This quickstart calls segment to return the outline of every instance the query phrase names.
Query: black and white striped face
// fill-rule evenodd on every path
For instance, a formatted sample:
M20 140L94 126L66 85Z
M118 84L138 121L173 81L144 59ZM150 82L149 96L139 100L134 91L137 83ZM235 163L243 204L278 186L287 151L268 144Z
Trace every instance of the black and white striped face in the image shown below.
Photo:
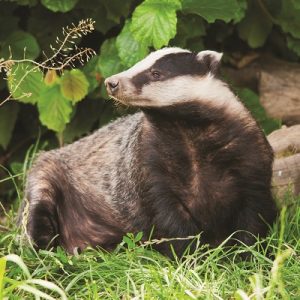
M128 70L112 76L106 79L105 83L108 93L111 97L124 104L132 106L145 107L161 107L179 103L204 99L208 101L216 100L221 97L226 103L226 99L233 96L227 87L222 82L215 78L220 62L222 54L212 51L202 51L198 53L193 53L187 50L176 48L165 48L154 52ZM229 91L230 95L224 91L225 89Z

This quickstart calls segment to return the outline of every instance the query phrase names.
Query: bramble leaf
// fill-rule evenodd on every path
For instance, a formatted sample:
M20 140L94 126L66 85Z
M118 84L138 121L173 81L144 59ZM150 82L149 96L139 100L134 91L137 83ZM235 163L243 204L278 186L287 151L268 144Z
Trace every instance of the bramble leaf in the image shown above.
M218 19L228 22L234 19L238 20L242 18L244 14L244 9L241 9L243 5L236 0L226 0L228 1L220 0L213 0L215 1L207 0L182 0L182 4L183 12L195 14L198 14L210 23L214 22Z
M40 96L38 102L39 117L42 124L48 128L57 132L62 132L65 128L66 124L70 121L72 110L72 105L70 101L63 97L60 91L60 86L57 84L53 86L46 89Z
M10 71L8 75L8 84L9 90L13 97L14 98L24 103L28 103L35 104L40 94L45 87L43 80L43 73L37 67L32 64L28 63L18 63L13 66Z
M7 59L9 59L11 54L13 59L20 59L24 58L30 59L34 59L38 57L40 53L40 48L34 36L30 33L19 30L16 31L14 31L9 35L7 37L1 48L0 57Z
M257 2L255 1L250 1L248 9L245 18L238 24L238 28L239 36L243 39L247 41L250 47L255 48L263 46L268 36L272 29L273 24L271 20L267 18Z
M62 95L67 99L73 101L71 102L75 103L81 100L87 95L88 91L89 83L86 78L86 77L83 72L77 69L74 69L70 71L65 71L60 80L60 87Z
M131 21L127 21L121 32L117 38L116 40L116 44L118 51L119 56L121 59L124 66L129 67L133 65L145 57L148 53L148 47L144 44L137 42L135 38L133 36L130 30Z
M155 49L158 49L165 45L167 45L172 38L176 35L176 29L177 21L176 10L181 9L181 4L179 0L146 0L136 8L133 14L132 19L132 23L130 29L132 32L135 39L146 46L154 46Z
M117 39L113 38L107 40L102 44L100 52L100 56L98 62L99 66L102 76L106 78L123 70L124 68L118 55L118 51L116 45L116 40Z
M77 3L79 1L77 0L41 0L42 5L46 7L48 9L54 12L67 12L73 9Z

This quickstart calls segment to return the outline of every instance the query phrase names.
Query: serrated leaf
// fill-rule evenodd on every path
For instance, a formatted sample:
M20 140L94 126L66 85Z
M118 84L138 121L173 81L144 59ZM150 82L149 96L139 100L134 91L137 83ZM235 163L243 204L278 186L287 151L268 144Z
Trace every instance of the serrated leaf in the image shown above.
M116 45L116 38L106 40L101 47L99 60L98 62L101 73L105 78L124 70L124 68L118 55L118 51Z
M136 8L133 14L132 19L132 23L130 29L132 32L135 39L146 46L152 46L156 49L158 49L165 45L169 43L170 39L174 38L176 31L177 20L176 11L181 8L180 0L161 0L163 1L155 0L146 0Z
M18 63L13 66L10 71L8 77L8 84L9 90L13 97L14 98L24 103L28 103L35 104L37 101L37 99L45 87L45 85L43 82L43 73L37 67L32 64L28 63Z
M6 149L11 139L13 130L15 126L16 121L19 110L19 106L15 103L9 102L4 105L0 106L0 145L5 149Z
M41 0L42 5L46 7L48 9L54 12L67 12L73 9L78 1L79 0Z
M251 90L247 88L245 88L238 91L238 94L240 98L245 105L251 112L252 114L261 126L266 134L268 134L276 129L280 128L280 122L267 116L265 110L261 104L259 100L259 96Z
M40 48L34 36L30 33L19 30L17 30L8 35L6 39L1 48L0 56L7 60L11 54L13 59L23 59L21 58L33 59L33 60L39 56L40 52Z
M271 20L265 16L264 12L256 1L250 1L248 9L245 17L238 25L238 29L239 35L242 39L246 40L250 47L255 48L263 46L268 36L272 29L273 24Z
M81 100L87 95L88 91L89 83L86 78L83 72L77 69L74 69L70 71L65 71L60 80L60 87L62 95L67 99L73 101L71 102L75 103Z
M300 58L300 39L296 39L290 36L287 37L287 42L289 49L293 50Z
M40 95L38 102L38 107L40 122L48 128L57 132L62 132L65 128L66 124L69 123L72 111L72 105L70 101L63 97L60 91L60 85L55 85L48 88Z
M127 21L121 32L118 36L116 40L116 44L118 51L119 56L124 66L129 67L130 67L145 57L148 53L148 47L144 44L137 42L135 38L133 36L130 30L131 21Z
M218 19L223 21L228 22L234 19L239 19L243 16L244 12L242 8L240 3L236 0L204 0L182 0L182 4L183 12L197 14L202 17L210 23L214 22Z
M282 7L281 12L276 19L277 23L281 26L284 32L286 32L290 33L293 37L298 38L300 38L300 5L296 5L295 2L297 1L289 0L286 0L282 1Z

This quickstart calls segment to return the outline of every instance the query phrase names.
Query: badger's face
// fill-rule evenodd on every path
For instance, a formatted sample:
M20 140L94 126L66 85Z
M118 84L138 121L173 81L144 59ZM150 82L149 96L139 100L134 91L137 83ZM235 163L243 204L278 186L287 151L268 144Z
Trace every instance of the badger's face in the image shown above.
M225 95L223 90L224 84L215 77L222 55L222 54L212 51L204 51L197 53L193 53L189 51L178 48L165 48L154 52L128 70L112 76L106 79L105 83L108 93L111 97L124 104L132 106L145 107L161 107L183 102L205 99L209 100L214 99L218 96Z

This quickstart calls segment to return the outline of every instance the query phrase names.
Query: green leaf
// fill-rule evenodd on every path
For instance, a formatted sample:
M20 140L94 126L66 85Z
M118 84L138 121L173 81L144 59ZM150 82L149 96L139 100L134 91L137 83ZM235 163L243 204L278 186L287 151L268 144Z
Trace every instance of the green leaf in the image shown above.
M135 242L139 242L142 238L143 236L143 232L138 232L135 237L134 240Z
M132 239L127 236L123 236L123 242L126 243L129 249L133 249L135 246L135 244L132 240Z
M130 67L145 57L148 53L148 47L144 44L137 42L135 38L133 36L130 30L131 22L127 21L121 32L118 36L116 40L116 44L118 51L119 56L121 59L124 66L129 67Z
M247 41L250 47L255 48L263 46L266 40L272 29L273 24L271 20L267 18L264 12L256 1L250 1L248 9L245 18L238 24L238 28L239 36L243 39Z
M98 62L100 70L102 74L105 78L124 70L124 68L118 55L118 51L116 45L116 38L106 40L101 47L99 60Z
M54 86L47 88L40 96L38 103L39 117L42 124L48 128L57 132L62 132L65 128L66 124L70 121L72 110L72 105L70 101L63 97L60 91L60 85L54 85Z
M40 53L40 48L34 36L27 32L22 31L18 30L11 33L6 39L1 48L0 56L7 60L12 55L12 59L20 59L24 58L30 59L34 59L38 57Z
M13 97L14 98L24 103L28 103L35 104L37 101L37 99L45 87L43 80L43 73L37 67L32 64L28 63L18 63L13 66L9 73L8 78L8 84L9 90Z
M300 58L300 39L296 39L290 36L287 36L287 42L289 49L293 50Z
M73 101L71 102L75 103L81 100L87 95L88 91L89 83L83 72L77 69L74 69L70 71L65 71L60 80L60 87L62 95L67 99Z
M42 5L46 7L48 9L54 12L67 12L73 9L78 1L79 0L41 0Z
M225 0L227 1L221 0L182 0L183 12L187 13L198 14L210 23L214 22L218 19L228 22L234 19L239 19L243 17L244 11L242 8L242 2L237 0Z
M244 18L247 8L248 4L247 6L247 0L237 0L237 1L239 8L235 13L235 15L233 19L234 24L238 23L239 22ZM275 0L270 0L273 1Z
M133 14L132 19L132 23L129 29L132 31L133 35L137 41L146 45L147 46L154 46L155 49L159 49L163 46L168 44L170 39L174 37L176 33L176 27L177 21L176 10L180 9L181 5L179 0L161 0L163 1L155 0L146 0L136 8Z
M10 101L4 105L0 106L0 145L5 149L6 149L11 139L13 130L15 126L16 121L19 110L19 106L17 104Z
M251 112L252 114L261 126L266 134L268 134L276 129L280 128L280 122L267 116L267 115L264 109L259 100L259 96L251 90L247 88L246 88L238 90L238 94L240 98L245 105Z
M298 38L300 38L300 5L295 3L297 2L296 1L290 0L286 0L282 1L282 7L281 12L276 19L277 23L281 26L284 32L286 32L290 33L293 37Z

